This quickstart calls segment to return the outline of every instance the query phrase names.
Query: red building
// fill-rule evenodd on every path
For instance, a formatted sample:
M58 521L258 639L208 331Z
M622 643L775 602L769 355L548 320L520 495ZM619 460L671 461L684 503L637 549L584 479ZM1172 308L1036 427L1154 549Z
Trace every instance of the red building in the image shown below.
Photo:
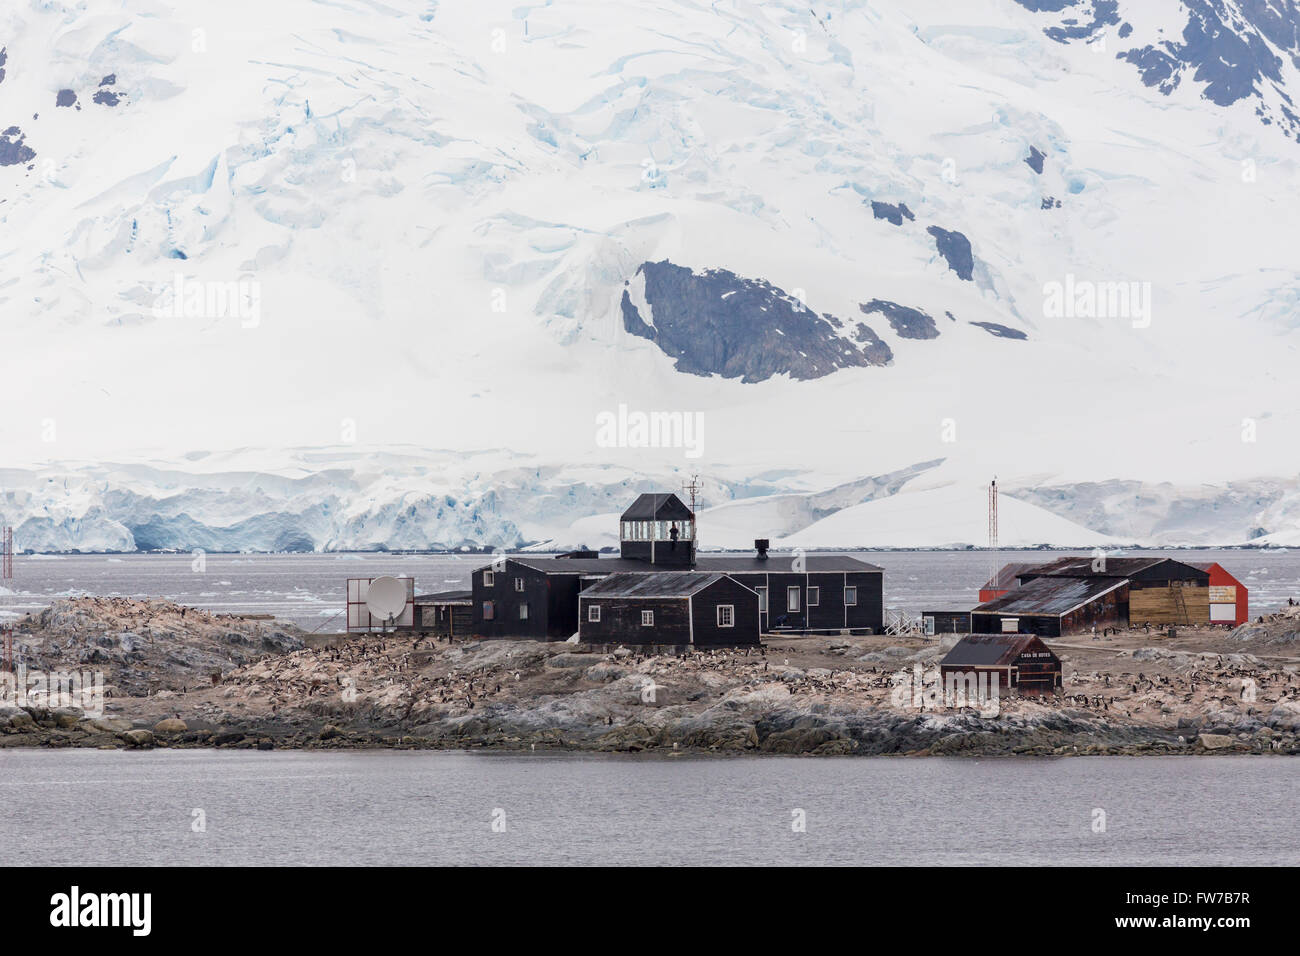
M1240 626L1249 620L1249 608L1248 589L1238 580L1217 563L1190 563L1195 567L1209 573L1210 607L1210 624L1230 624Z

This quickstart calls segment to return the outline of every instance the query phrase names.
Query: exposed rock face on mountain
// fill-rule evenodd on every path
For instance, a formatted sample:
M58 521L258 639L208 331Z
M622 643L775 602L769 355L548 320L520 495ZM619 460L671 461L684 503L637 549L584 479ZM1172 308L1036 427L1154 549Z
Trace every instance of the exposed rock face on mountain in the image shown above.
M36 152L25 143L25 135L19 127L11 126L0 133L0 166L18 165L31 162L36 156Z
M818 315L797 298L763 280L746 279L722 268L700 272L667 261L642 263L636 274L644 279L644 298L653 315L643 316L626 289L620 302L625 331L655 342L666 354L675 358L677 370L699 375L715 375L756 383L780 374L803 380L823 377L841 368L886 365L892 360L892 351L867 327L859 324L853 335L842 320L828 314Z
M996 337L1020 340L1025 340L1029 337L1025 332L996 323L977 321L972 321L970 324L983 329Z
M931 226L926 230L934 238L938 252L945 260L952 271L961 279L967 281L973 281L973 255L969 239L962 233L944 229L938 226Z
M878 201L870 202L874 218L886 220L897 226L901 226L904 220L915 221L915 216L905 203L891 204Z
M919 339L932 339L938 337L939 332L933 319L923 311L878 299L874 299L869 302L861 305L861 309L865 314L878 313L885 315L894 331L902 338Z
M1300 138L1300 117L1287 87L1300 63L1300 7L1290 0L1278 4L1254 0L1185 0L1170 9L1183 22L1172 29L1166 21L1142 34L1126 16L1142 5L1111 0L1016 0L1027 9L1053 17L1054 23L1044 27L1044 34L1062 44L1082 40L1136 67L1143 83L1169 96L1187 81L1199 85L1203 98L1223 108L1245 99L1257 99L1256 112L1264 125L1276 124Z

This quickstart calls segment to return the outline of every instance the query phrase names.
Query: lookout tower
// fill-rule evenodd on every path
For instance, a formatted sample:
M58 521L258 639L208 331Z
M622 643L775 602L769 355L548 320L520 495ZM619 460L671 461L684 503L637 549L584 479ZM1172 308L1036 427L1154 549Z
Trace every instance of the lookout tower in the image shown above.
M695 564L695 522L691 509L674 494L641 494L622 515L620 521L621 557L667 568L688 568Z

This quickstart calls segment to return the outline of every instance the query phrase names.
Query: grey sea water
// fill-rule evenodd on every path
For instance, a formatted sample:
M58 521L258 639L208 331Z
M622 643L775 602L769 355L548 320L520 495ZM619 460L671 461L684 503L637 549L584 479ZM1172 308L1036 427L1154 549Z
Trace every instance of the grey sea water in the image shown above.
M219 612L270 613L310 630L341 630L345 578L387 574L415 576L418 593L467 588L472 571L489 563L490 557L478 555L347 553L343 554L208 554L199 567L189 554L73 555L17 556L14 579L0 590L0 620L43 607L55 598L85 593L137 597L163 597ZM974 604L979 588L990 576L990 556L981 552L890 551L859 553L860 558L885 568L885 604L915 613L954 603ZM1219 561L1249 588L1253 614L1284 604L1288 596L1300 597L1300 550L1241 550L1131 551L1125 555L1159 554L1190 561ZM1051 560L1064 552L1005 551L1001 561Z
M0 837L13 864L339 864L759 864L1294 865L1300 861L1300 761L1278 757L991 759L722 758L464 754L416 752L0 751Z

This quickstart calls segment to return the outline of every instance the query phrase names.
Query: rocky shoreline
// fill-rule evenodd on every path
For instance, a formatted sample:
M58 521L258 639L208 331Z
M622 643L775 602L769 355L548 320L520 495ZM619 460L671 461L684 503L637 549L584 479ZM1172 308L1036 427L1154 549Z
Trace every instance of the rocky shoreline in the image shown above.
M283 624L216 616L159 601L139 602L88 598L65 601L20 622L21 646L28 668L103 667L106 692L101 715L35 701L0 704L0 747L319 749L373 748L523 752L918 756L1300 754L1300 683L1290 641L1300 610L1254 626L1251 639L1192 629L1175 640L1132 631L1095 641L1065 639L1055 645L1065 664L1066 692L1054 698L1003 698L994 717L952 708L906 689L908 679L929 673L950 642L900 637L784 638L768 641L763 649L649 657L624 648L610 654L585 653L576 645L513 641L441 641L392 636L315 639Z

